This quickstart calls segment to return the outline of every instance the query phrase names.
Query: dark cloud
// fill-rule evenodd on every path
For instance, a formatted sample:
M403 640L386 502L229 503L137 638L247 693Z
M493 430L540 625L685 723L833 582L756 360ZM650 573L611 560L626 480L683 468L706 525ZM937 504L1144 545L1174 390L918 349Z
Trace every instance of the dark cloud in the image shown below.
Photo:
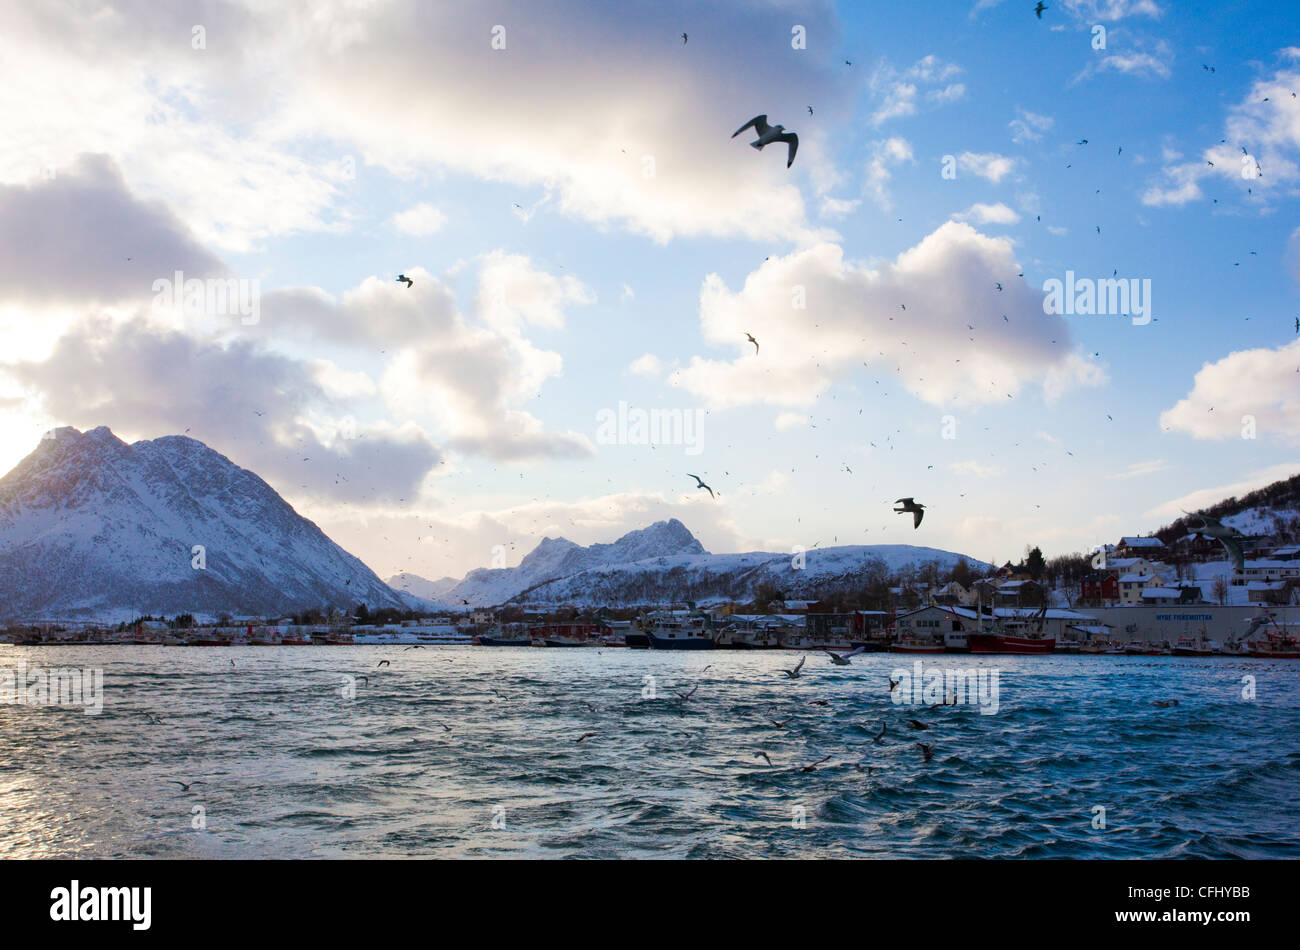
M418 431L350 431L347 405L332 397L318 381L310 364L266 351L252 342L209 343L138 320L123 324L90 319L63 336L47 360L14 364L7 372L37 393L49 415L83 429L106 424L120 436L152 438L168 434L188 434L251 469L283 492L306 492L324 498L353 503L413 498L424 476L441 461L441 452ZM336 436L321 437L299 420L313 415L343 420Z
M224 264L201 246L165 205L141 200L129 191L115 163L104 155L84 155L68 170L56 170L53 178L22 185L0 185L0 301L25 303L106 304L151 296L153 280L183 272L187 278L225 275Z

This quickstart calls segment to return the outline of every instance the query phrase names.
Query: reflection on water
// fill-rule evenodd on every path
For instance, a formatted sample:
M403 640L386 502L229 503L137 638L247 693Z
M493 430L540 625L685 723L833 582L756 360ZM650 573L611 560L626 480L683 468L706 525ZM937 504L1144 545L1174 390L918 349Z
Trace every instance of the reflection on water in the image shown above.
M362 647L189 649L144 647L0 648L0 665L103 667L104 710L90 717L79 707L0 706L0 857L329 857L363 856L690 857L1300 857L1300 820L1292 804L1300 777L1300 663L1251 660L1101 657L933 657L925 662L999 669L999 712L982 716L975 706L917 707L891 703L887 675L913 658L865 654L843 668L813 653L797 681L780 673L797 659L789 652L694 651ZM1242 701L1242 676L1256 677L1257 702ZM359 676L355 699L344 698L346 676ZM1105 807L1106 829L1093 828L1096 805ZM932 760L925 762L916 742L934 742ZM809 773L800 768L829 754L832 758ZM688 701L675 694L699 684Z

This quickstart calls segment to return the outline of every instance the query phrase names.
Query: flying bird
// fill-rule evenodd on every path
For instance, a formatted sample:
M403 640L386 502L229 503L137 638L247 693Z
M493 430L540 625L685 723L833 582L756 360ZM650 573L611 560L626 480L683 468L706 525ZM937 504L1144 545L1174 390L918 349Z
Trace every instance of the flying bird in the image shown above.
M829 755L810 764L806 765L801 768L801 773L806 773L815 771L817 766L829 760L833 757Z
M1235 529L1223 524L1218 520L1202 514L1184 513L1201 522L1201 527L1192 529L1195 533L1210 537L1216 538L1224 548L1237 571L1244 571L1244 555L1239 541L1240 533Z
M192 785L205 785L206 783L202 781L194 781L190 783L186 783L175 780L171 780L170 783L180 785L183 792L188 791Z
M793 679L800 677L800 671L806 661L806 657L801 657L795 668L783 670L788 679Z
M787 169L792 165L798 146L798 136L793 132L787 132L783 125L768 126L766 114L754 117L734 133L732 138L736 137L747 129L752 127L758 136L756 140L750 143L752 147L761 151L767 145L776 142L785 142L788 146L788 154Z
M934 743L922 743L918 742L917 746L921 751L923 755L923 761L928 762L931 760Z
M850 665L850 658L859 654L865 652L865 647L859 647L848 653L844 654L838 654L832 651L828 650L823 651L829 656L833 664L839 666L846 666Z
M882 720L880 732L873 736L873 742L880 744L885 736L887 729L887 723Z
M710 492L711 497L716 498L712 489L700 479L698 475L687 473L688 477L696 478L697 484L697 488L702 488Z
M760 757L764 759L767 763L770 768L773 764L770 759L770 758L766 752L762 751L758 751L754 753L754 757Z
M396 282L405 282L409 290L413 283L413 279L410 278L403 274L399 274L397 278L396 277Z
M688 41L688 35L685 31L681 35L684 46Z
M918 528L922 520L925 506L914 502L913 498L908 497L896 500L895 504L900 506L893 509L894 513L906 513L910 512L913 516L914 522L914 529Z
M908 719L907 722L910 728L917 731L928 730L929 725L915 719Z
M759 343L752 335L747 332L746 335L748 341L754 344L756 352L756 356L759 352Z
M586 732L579 737L574 741L577 743L581 743L586 739L598 735L594 732Z
M1048 8L1046 5L1039 0L1035 8L1035 12L1037 16L1037 18L1041 20L1043 12Z

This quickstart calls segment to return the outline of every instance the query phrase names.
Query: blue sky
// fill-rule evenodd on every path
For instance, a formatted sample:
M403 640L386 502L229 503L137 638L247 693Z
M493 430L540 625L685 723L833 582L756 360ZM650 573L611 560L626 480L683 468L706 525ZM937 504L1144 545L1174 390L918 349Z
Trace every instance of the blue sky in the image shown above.
M1060 0L1038 21L1030 4L843 4L630 4L615 12L573 4L502 4L474 11L392 1L354 10L344 3L290 6L277 22L242 4L179 5L161 18L135 3L7 8L0 113L9 146L0 155L0 327L9 344L0 360L1 469L16 463L51 425L108 425L127 440L188 432L254 471L380 573L461 574L504 549L511 564L545 535L603 542L658 518L679 517L714 551L911 542L1002 560L1038 543L1051 555L1155 528L1186 508L1295 472L1297 459L1300 124L1300 36L1278 6ZM1065 274L1150 280L1153 322L1137 327L1124 315L1043 315L1042 287ZM229 313L160 311L151 286L174 273L258 280L260 323L249 327ZM699 446L604 444L596 415L619 406L704 413ZM782 145L757 152L730 132L760 112L800 134L800 153L787 172ZM903 494L931 506L920 530L888 509ZM1264 176L1241 177L1243 146ZM697 491L685 472L700 473L719 497ZM806 49L791 48L792 27L805 27ZM506 49L491 48L494 26L505 26ZM1242 438L1242 416L1254 416L1255 438Z

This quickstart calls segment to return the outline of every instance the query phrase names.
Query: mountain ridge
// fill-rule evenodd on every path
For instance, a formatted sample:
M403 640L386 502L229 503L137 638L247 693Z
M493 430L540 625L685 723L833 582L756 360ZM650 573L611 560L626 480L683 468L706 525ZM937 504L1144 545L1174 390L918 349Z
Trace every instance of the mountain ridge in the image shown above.
M72 427L56 428L0 481L0 608L6 619L78 619L180 613L272 615L325 606L350 609L361 601L373 606L407 608L411 603L383 583L366 565L330 540L316 524L300 515L260 477L198 441L180 434L127 444L102 425L83 433Z

